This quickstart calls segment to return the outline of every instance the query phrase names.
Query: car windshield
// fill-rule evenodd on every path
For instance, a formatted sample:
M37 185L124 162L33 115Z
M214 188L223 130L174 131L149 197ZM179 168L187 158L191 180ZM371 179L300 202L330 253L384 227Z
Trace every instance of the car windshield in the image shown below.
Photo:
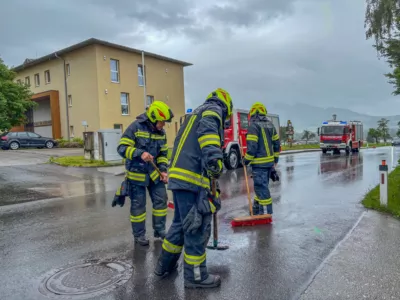
M343 135L344 131L344 126L322 126L321 129L321 134L324 135Z
M0 137L6 136L8 133L6 132L2 133L0 133Z

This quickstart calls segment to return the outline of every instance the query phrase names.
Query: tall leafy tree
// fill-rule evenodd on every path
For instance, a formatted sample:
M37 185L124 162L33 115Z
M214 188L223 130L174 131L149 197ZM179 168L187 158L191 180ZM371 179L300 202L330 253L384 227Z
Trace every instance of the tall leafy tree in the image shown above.
M367 137L368 142L373 142L377 143L378 139L380 136L380 134L378 130L374 128L370 128L368 132Z
M366 11L365 18L366 38L368 39L372 38L376 41L374 46L378 52L378 56L382 56L385 58L393 71L384 75L389 79L388 82L393 85L394 88L393 95L400 95L400 17L400 0L366 0Z
M309 140L315 138L316 136L316 134L310 131L306 130L303 131L302 139L305 139L306 140L306 144L307 144Z
M398 125L398 129L396 133L396 136L399 137L400 137L400 121L396 124Z
M13 127L23 124L26 120L26 112L27 110L36 106L35 102L31 101L32 94L28 86L24 84L15 83L16 74L6 66L0 57L0 131L7 131Z
M387 138L389 138L390 137L388 124L389 122L390 121L384 118L381 118L378 122L378 126L377 130L382 138L384 139L384 142L386 142Z

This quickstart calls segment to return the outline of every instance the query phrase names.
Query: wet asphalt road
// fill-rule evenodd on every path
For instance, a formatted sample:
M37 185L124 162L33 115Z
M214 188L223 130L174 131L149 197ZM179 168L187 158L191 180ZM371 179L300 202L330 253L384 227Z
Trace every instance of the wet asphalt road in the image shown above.
M223 280L221 288L210 290L187 290L183 288L182 268L169 278L159 281L153 274L155 262L161 248L161 243L152 241L148 248L133 245L130 231L129 206L111 208L111 199L121 178L91 169L84 170L68 169L50 165L1 167L0 172L0 236L0 291L1 299L47 299L37 291L41 280L48 271L79 261L101 258L117 259L131 263L134 267L132 276L126 284L111 292L90 299L297 299L309 284L314 273L335 246L353 226L363 211L359 202L368 189L378 183L378 165L383 158L392 166L392 155L397 162L399 153L391 148L365 149L349 157L324 155L318 152L282 156L278 169L282 182L271 184L271 191L274 202L274 224L232 229L229 222L233 217L247 214L246 187L241 169L226 173L221 179L223 207L219 215L220 242L230 246L229 250L221 252L207 250L208 271L220 274ZM23 204L5 205L20 202L16 196L12 201L8 200L15 190L15 185L26 191L33 191L29 199L20 192ZM151 237L151 217L147 218L148 233ZM169 210L169 226L173 212Z

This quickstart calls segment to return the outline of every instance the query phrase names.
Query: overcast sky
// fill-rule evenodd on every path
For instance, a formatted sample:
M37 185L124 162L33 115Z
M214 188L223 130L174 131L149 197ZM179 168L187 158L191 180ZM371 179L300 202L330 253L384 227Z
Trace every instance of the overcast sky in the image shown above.
M385 62L378 60L370 41L365 41L364 26L365 0L201 0L148 0L144 1L130 0L0 0L0 55L8 65L18 65L27 57L33 58L42 56L91 37L102 39L157 53L193 63L193 66L185 68L185 87L187 107L193 107L201 103L209 92L218 87L227 89L233 98L235 107L247 108L249 102L261 101L266 104L274 102L294 103L299 102L324 107L330 106L347 108L373 115L391 115L400 113L400 98L391 96L392 88L382 74L389 70Z

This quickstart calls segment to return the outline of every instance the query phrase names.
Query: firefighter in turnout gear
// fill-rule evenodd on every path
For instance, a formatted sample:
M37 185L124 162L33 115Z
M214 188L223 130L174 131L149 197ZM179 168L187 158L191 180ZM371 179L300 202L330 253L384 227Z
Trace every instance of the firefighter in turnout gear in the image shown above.
M147 246L149 242L145 235L146 231L145 225L146 213L146 186L153 204L152 215L152 221L154 232L154 237L164 239L166 232L165 227L167 211L167 193L165 185L167 182L167 173L168 161L167 156L168 150L166 134L163 128L166 122L171 122L174 115L169 107L164 103L160 101L154 101L143 114L139 115L136 119L126 130L120 140L117 151L125 160L127 188L127 193L131 199L130 220L135 241L143 246ZM160 177L157 171L150 162L152 160L161 172L163 176Z
M168 176L169 178L168 189L172 190L175 208L173 222L162 244L162 251L155 269L155 274L164 277L177 268L177 262L183 250L184 260L184 284L186 288L210 288L219 286L221 282L219 275L208 274L206 263L206 246L210 237L212 214L220 209L220 202L218 196L214 198L210 197L211 181L218 179L223 169L223 156L222 147L224 138L223 133L226 120L230 119L233 107L229 93L222 89L218 89L209 94L203 105L194 110L192 114L186 118L179 131L175 140Z
M272 201L268 185L271 177L274 181L279 179L275 171L275 167L279 160L280 143L278 134L272 122L267 119L267 111L265 106L260 101L253 104L250 110L250 123L246 137L247 149L244 159L244 163L246 166L251 164L254 184L255 197L253 205L253 211L254 215L260 214L258 215L264 214L264 206L267 206L267 214L273 214Z

